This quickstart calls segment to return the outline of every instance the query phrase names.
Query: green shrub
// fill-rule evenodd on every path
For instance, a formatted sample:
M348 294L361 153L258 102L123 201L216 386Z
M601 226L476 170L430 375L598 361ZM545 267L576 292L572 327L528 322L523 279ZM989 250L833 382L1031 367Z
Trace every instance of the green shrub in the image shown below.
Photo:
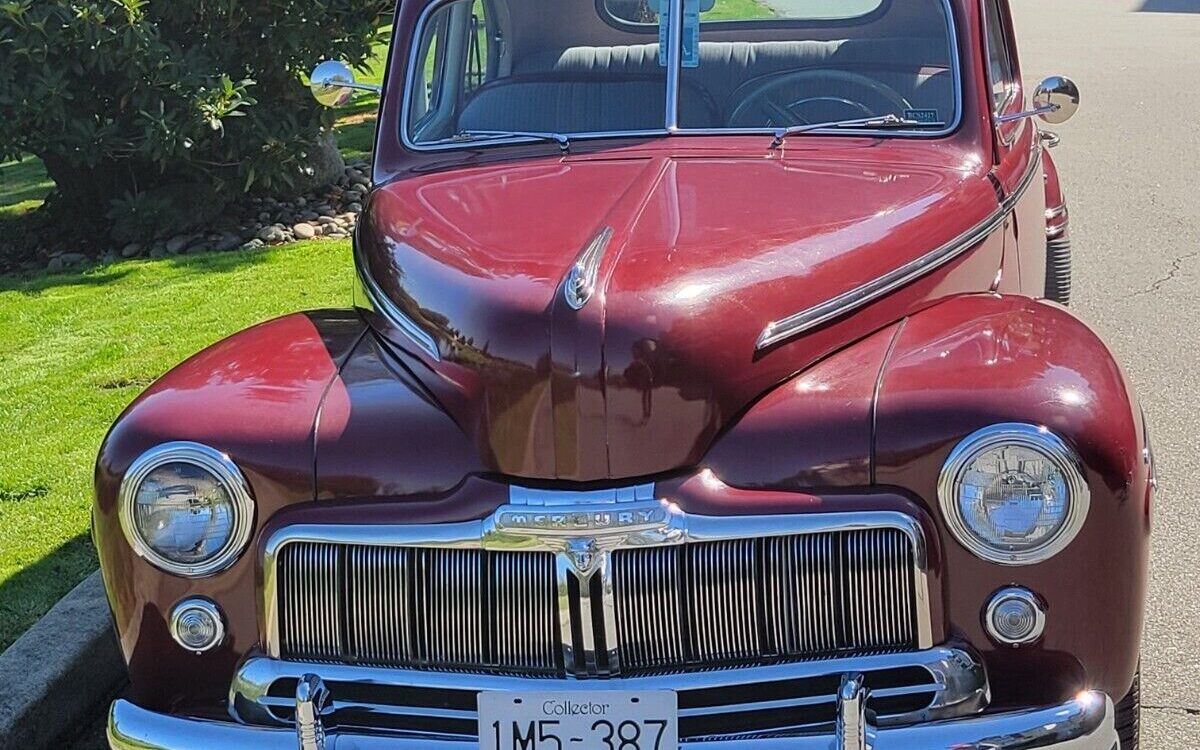
M153 223L158 234L195 223L248 191L285 192L321 178L311 165L329 162L331 114L314 104L300 77L322 59L341 58L362 66L395 0L0 0L0 161L27 152L40 157L57 188L47 204L54 214L104 232L115 222L121 235L132 234L142 224ZM195 195L215 203L196 204Z

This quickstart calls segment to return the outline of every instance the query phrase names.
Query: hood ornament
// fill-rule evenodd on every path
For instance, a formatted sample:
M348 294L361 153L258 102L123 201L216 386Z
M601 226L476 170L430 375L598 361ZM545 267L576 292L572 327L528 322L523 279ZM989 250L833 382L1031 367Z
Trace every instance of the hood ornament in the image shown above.
M605 227L592 240L575 261L563 285L563 294L568 305L575 310L581 310L595 293L599 268L606 249L613 236L612 227Z

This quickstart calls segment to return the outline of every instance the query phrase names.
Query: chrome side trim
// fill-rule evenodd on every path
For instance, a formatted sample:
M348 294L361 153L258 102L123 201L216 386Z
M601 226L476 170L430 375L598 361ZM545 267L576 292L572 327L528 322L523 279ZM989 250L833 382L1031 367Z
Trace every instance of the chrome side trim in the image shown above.
M957 258L983 240L1005 222L1041 170L1041 151L1039 147L1031 160L1030 167L1015 191L1005 197L996 210L980 223L944 245L865 284L838 295L829 300L779 320L768 323L756 341L756 350L762 351L862 307L901 287L909 284Z
M668 690L684 692L816 678L832 675L863 674L912 667L922 668L930 674L929 683L915 683L911 690L903 686L872 691L880 697L932 692L936 694L929 706L917 712L889 715L884 723L889 726L959 717L983 710L991 699L985 670L980 659L966 649L944 646L917 652L835 658L803 662L676 674L658 674L593 681L583 681L490 674L443 672L337 664L295 662L259 657L250 658L240 667L231 684L229 702L231 717L243 722L279 725L271 710L291 705L288 697L271 697L270 686L281 680L294 680L314 672L330 685L345 683L412 689L470 692L489 691L540 691L552 689L567 695L580 691L611 690ZM430 706L401 706L404 715L437 718L476 719L473 710L452 710ZM746 710L777 707L770 701L749 701L729 706L747 706ZM333 707L358 708L360 703L339 701L334 687ZM786 706L813 705L806 697L786 700ZM823 701L832 701L835 697L831 692Z
M178 441L160 444L144 452L133 461L122 480L118 495L118 519L125 537L135 554L161 570L175 576L194 578L211 576L227 568L240 558L248 545L254 527L255 505L251 497L249 484L238 467L228 455L212 447L194 442ZM234 517L229 539L212 557L201 563L187 564L170 560L152 548L142 537L134 520L134 505L138 491L145 480L156 469L171 463L189 464L207 472L217 479L228 494L233 505Z
M680 79L676 77L672 91L671 70L682 72L682 17L677 35L670 38L673 49L668 51L675 64L669 59L667 72L664 127L660 129L597 131L564 134L571 140L595 140L619 138L652 138L666 136L724 136L737 135L774 137L777 128L680 128L678 121L678 94ZM908 131L886 130L850 130L834 128L810 131L809 135L830 135L846 137L897 138L922 140L941 138L955 132L963 122L965 101L963 94L963 66L958 36L959 28L950 0L942 0L951 54L950 61L955 101L955 117L944 129ZM418 18L408 56L399 130L402 145L412 152L434 152L465 149L474 150L511 145L525 145L539 141L522 137L489 139L486 143L455 143L417 144L411 140L408 125L410 118L410 99L407 93L416 85L414 81L420 45L414 42L420 38L430 15L451 0L427 4ZM681 7L683 0L676 0Z
M435 361L441 361L440 351L434 338L396 305L381 288L371 275L365 261L361 256L357 234L354 241L355 266L363 289L371 306L375 310L395 326L426 354Z
M268 655L278 659L281 653L278 569L281 552L291 544L322 543L391 547L480 548L492 550L548 551L558 556L560 572L560 611L565 594L563 574L572 572L581 578L581 586L595 570L609 576L606 560L613 550L641 547L748 538L766 538L827 532L892 528L908 536L913 550L913 579L917 648L926 649L933 645L928 576L928 555L923 531L917 519L899 512L886 511L738 517L690 516L663 499L610 505L581 503L571 509L555 510L553 505L544 511L518 504L503 505L486 519L459 523L426 525L294 525L281 527L264 542L261 628ZM598 603L606 617L612 610L611 598ZM602 581L602 590L611 591L611 580ZM606 631L615 628L614 621L605 619Z
M1047 209L1046 216L1048 220L1053 220L1065 216L1068 211L1068 205L1065 203L1061 205L1053 208Z
M1085 523L1090 506L1090 491L1084 475L1084 464L1075 451L1057 435L1045 428L1023 423L1001 423L985 427L964 438L951 452L942 468L938 484L938 499L948 531L966 549L983 560L1006 566L1022 566L1040 563L1058 554L1074 540ZM985 543L969 529L959 509L958 498L962 476L971 459L981 452L1002 445L1013 445L1028 448L1045 456L1062 472L1068 487L1070 504L1063 525L1040 546L1018 552L1001 549Z

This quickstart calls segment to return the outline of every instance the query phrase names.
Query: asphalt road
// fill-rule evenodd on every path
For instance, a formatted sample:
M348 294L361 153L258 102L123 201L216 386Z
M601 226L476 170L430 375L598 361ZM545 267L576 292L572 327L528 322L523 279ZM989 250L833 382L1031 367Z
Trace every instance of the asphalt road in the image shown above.
M1200 430L1196 396L1200 389L1200 307L1195 300L1200 287L1200 97L1200 0L1013 0L1024 77L1032 84L1047 74L1072 76L1080 86L1084 103L1075 119L1057 129L1064 141L1054 153L1068 191L1076 256L1076 311L1104 336L1132 378L1149 416L1158 460L1160 488L1155 515L1147 630L1143 650L1144 744L1145 748L1200 748L1200 479L1189 474Z
M1144 748L1200 748L1200 479L1188 474L1200 429L1196 395L1200 389L1200 205L1200 0L1013 0L1024 75L1032 85L1046 74L1073 76L1082 89L1084 104L1074 121L1057 128L1064 140L1055 153L1069 195L1076 254L1075 309L1106 338L1136 384L1152 425L1160 472L1143 672ZM88 749L102 747L98 731L92 730Z

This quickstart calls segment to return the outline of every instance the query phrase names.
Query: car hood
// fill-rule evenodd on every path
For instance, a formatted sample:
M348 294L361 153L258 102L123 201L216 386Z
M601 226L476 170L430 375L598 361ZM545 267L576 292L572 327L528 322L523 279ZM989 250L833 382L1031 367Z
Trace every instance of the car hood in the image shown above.
M984 288L994 279L1000 259L991 257L977 273L942 274L764 352L755 343L767 324L846 292L965 233L996 209L996 196L976 162L936 148L882 147L760 158L696 155L581 156L507 163L397 179L376 189L359 230L359 261L371 287L415 326L416 337L374 315L375 326L401 350L416 376L477 446L488 469L513 477L584 481L633 478L695 465L721 430L760 395L821 358L941 295ZM595 292L580 308L570 304L563 289L573 267L594 252Z

